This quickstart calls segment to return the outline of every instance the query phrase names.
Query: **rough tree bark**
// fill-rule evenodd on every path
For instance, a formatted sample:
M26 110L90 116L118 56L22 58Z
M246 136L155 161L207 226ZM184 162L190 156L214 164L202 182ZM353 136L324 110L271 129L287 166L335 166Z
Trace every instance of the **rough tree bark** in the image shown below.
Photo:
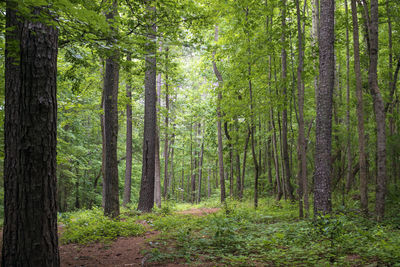
M331 184L330 186L332 168L331 153L332 129L332 104L334 84L334 74L335 70L334 61L334 14L335 4L333 0L321 0L319 42L319 84L317 102L316 131L315 171L314 176L314 215L330 213L332 208L331 203Z
M113 218L118 217L119 215L119 196L118 173L117 145L118 127L118 95L119 73L119 62L118 64L119 53L117 49L114 49L111 55L106 60L104 83L104 105L105 139L105 174L103 188L104 186L104 214ZM106 15L107 20L110 20L111 31L116 31L111 22L117 14L117 1L113 1L111 9ZM109 39L109 45L114 45L113 41Z
M156 105L157 98L156 85L156 58L155 56L156 52L155 41L156 27L154 22L155 20L155 8L152 0L146 0L147 7L148 19L147 32L148 42L146 45L146 53L145 62L146 66L145 77L145 101L143 147L142 174L138 210L145 212L150 212L154 205L155 164L155 146L156 138L155 134L157 122Z
M57 103L56 96L58 33L57 29L36 20L33 22L16 15L19 1L6 1L6 9L5 97L5 122L4 126L5 138L4 183L4 218L2 258L2 266L60 266L60 261L58 247L57 222L56 183ZM32 16L38 18L41 14L48 16L47 10L40 8L33 8Z

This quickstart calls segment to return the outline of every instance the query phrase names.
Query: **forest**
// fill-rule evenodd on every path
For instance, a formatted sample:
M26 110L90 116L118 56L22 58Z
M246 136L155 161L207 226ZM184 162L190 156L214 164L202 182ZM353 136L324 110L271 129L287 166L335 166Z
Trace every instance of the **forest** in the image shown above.
M0 220L1 266L369 266L400 266L400 108L398 83L400 67L400 3L394 0L165 0L7 0L0 3Z

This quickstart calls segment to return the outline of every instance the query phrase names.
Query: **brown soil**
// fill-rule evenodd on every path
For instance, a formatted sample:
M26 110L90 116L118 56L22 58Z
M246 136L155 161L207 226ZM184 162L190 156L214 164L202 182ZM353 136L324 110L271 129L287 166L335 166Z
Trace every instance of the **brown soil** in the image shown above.
M165 266L169 267L182 266L189 266L179 262L164 264L152 264L147 262L147 257L142 252L143 250L150 249L150 243L156 239L159 232L150 230L144 236L138 237L122 237L108 244L98 243L86 245L79 245L75 244L61 245L59 249L62 267L72 266L76 267L119 266L123 267L128 266ZM178 212L180 214L187 214L197 216L201 216L216 212L220 209L215 208L202 208L198 209L194 209ZM59 227L59 232L62 233L62 227Z
M191 209L177 212L179 214L186 214L199 216L203 216L209 214L214 213L220 210L219 208L197 208L199 209L193 208L195 209Z

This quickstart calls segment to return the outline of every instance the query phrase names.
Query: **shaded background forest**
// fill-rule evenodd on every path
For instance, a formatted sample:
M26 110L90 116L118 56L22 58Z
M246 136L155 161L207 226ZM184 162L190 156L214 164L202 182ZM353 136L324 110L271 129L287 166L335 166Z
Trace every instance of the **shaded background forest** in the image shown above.
M204 198L220 196L217 131L217 105L221 109L223 147L224 175L227 197L254 199L255 192L261 197L272 195L279 199L303 199L308 215L307 197L312 199L315 145L316 92L318 84L318 12L315 1L212 1L163 1L157 4L157 39L159 174L163 199L191 202L199 202ZM118 106L118 168L120 200L123 199L125 173L127 104L132 104L132 201L136 206L139 196L142 160L146 26L144 26L145 2L120 1L116 22L118 30L113 48L105 41L111 33L103 14L110 7L99 1L61 1L56 5L60 14L60 33L58 63L58 144L57 148L58 210L62 212L102 205L102 93L106 59L112 49L118 49L120 68ZM332 177L331 181L332 197L335 208L352 203L349 209L359 209L362 195L359 191L360 156L358 146L356 79L354 70L353 29L350 1L336 1L335 20L335 86L333 98ZM397 13L400 5L395 1L379 1L379 43L378 84L385 104L386 122L387 203L395 205L399 199L400 168L399 101L396 85L400 63L400 22ZM365 146L368 205L371 212L375 209L375 189L377 174L376 121L368 81L369 58L368 31L368 3L359 0L357 7L360 41L360 55L365 131ZM5 4L1 3L1 15L0 101L4 104L4 60ZM219 84L212 67L214 62L223 77ZM282 50L286 50L287 66L284 75ZM299 145L300 131L304 134L304 146ZM0 122L3 126L4 108L0 108ZM1 141L1 160L4 156L3 142ZM391 213L398 213L397 209L387 209ZM131 90L131 98L127 96L126 90ZM305 180L301 181L302 167ZM303 146L305 154L300 153Z

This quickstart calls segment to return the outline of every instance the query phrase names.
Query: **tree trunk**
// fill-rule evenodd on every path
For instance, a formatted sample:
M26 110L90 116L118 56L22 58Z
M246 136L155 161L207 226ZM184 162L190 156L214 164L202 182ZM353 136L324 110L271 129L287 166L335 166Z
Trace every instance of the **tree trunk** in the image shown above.
M354 62L354 66L356 82L357 111L357 121L359 145L358 144L359 151L360 183L361 209L365 215L368 213L368 196L367 192L368 188L367 173L367 167L365 151L365 147L364 118L363 99L362 84L362 80L360 64L359 39L358 22L356 0L351 0L352 18L353 24Z
M376 196L376 205L375 209L378 222L384 219L386 190L386 122L384 104L378 85L378 77L377 73L378 57L378 0L371 0L371 17L369 25L369 31L370 51L369 49L370 58L369 75L368 79L369 87L373 100L373 105L375 113L377 130L377 173Z
M345 0L345 4L346 26L346 103L347 107L346 112L347 139L347 170L346 193L351 189L353 183L352 168L353 163L352 160L351 137L351 131L350 110L350 106L351 108L350 101L350 59L349 36L349 32L348 9L348 5L347 0Z
M215 60L215 50L213 53L213 67L214 73L216 76L218 80L218 84L217 88L218 92L217 109L217 114L218 120L217 124L218 136L218 155L219 169L221 189L221 203L225 203L225 185L224 174L223 155L222 132L222 116L221 107L222 95L221 88L223 81L222 76L217 67ZM219 41L218 40L218 26L215 26L215 42Z
M42 11L47 14L47 10L37 7L31 8L35 22L16 16L18 1L6 1L6 42L5 65L5 115L4 130L5 134L4 182L4 218L2 258L2 266L60 266L60 261L58 247L57 224L57 181L56 177L57 107L56 93L58 37L57 29L42 23L36 20Z
M166 77L165 86L166 90L165 95L165 104L166 108L165 125L165 131L164 152L164 188L163 195L164 201L167 197L169 184L170 183L168 175L168 166L169 158L168 160L169 152L168 154L169 135L168 130L169 132L169 98L168 69L168 46L166 49Z
M244 154L243 159L243 165L242 169L243 169L242 173L241 182L241 186L240 190L239 197L241 200L243 198L244 186L245 177L246 169L247 151L251 133L249 130L245 141L244 151L243 154Z
M126 159L125 180L124 188L123 205L125 206L131 202L131 187L132 165L132 107L131 103L132 99L131 86L127 84L126 89L126 94L128 99L128 103L126 106L126 117L127 115L126 122ZM131 56L128 55L127 59L128 63L131 60Z
M155 149L155 180L154 199L155 203L158 208L161 208L161 178L160 149L160 131L159 127L160 123L159 120L159 116L157 116L156 132ZM161 72L158 72L157 75L156 81L157 99L158 105L156 108L156 114L160 113L159 112L158 110L161 105L161 95L162 79ZM159 46L159 51L161 54L162 50L162 44L160 41Z
M149 0L147 2L147 17L148 15L147 35L148 41L146 45L146 53L145 62L146 66L145 77L145 100L143 148L142 174L138 210L145 212L150 212L154 205L155 166L155 150L157 117L156 108L157 97L156 86L156 60L155 53L156 55L155 40L156 28L155 23L150 23L155 21L155 7L153 7L153 1Z
M282 49L281 55L282 61L282 77L283 87L284 107L282 113L282 148L283 152L284 174L285 180L287 187L287 192L286 192L289 197L291 201L294 201L293 188L290 182L291 175L291 171L289 161L288 147L287 134L287 107L288 103L287 96L287 89L286 85L287 79L287 64L286 39L286 0L282 0L282 37L281 35Z
M334 14L335 4L333 0L321 0L321 10L319 40L319 71L320 75L317 102L316 131L315 171L314 176L314 215L330 213L332 208L331 201L331 174L332 170L331 157L332 125L332 102L334 83Z
M197 203L200 203L201 199L201 192L202 174L203 163L204 147L204 135L205 137L204 128L203 131L203 135L200 154L199 161L199 169L198 186L198 194ZM200 125L199 123L199 129L200 127L201 123Z
M119 53L117 49L114 49L111 56L106 59L106 63L104 85L104 92L105 100L104 105L105 139L105 150L106 154L105 167L105 177L103 187L105 187L104 194L104 214L113 218L119 217L119 189L118 170L117 147L118 125L118 95L119 73L119 65L118 61L119 57ZM111 22L117 14L117 1L113 1L113 10L106 15L107 19ZM111 39L108 44L115 45ZM111 25L111 30L116 31L116 29Z

